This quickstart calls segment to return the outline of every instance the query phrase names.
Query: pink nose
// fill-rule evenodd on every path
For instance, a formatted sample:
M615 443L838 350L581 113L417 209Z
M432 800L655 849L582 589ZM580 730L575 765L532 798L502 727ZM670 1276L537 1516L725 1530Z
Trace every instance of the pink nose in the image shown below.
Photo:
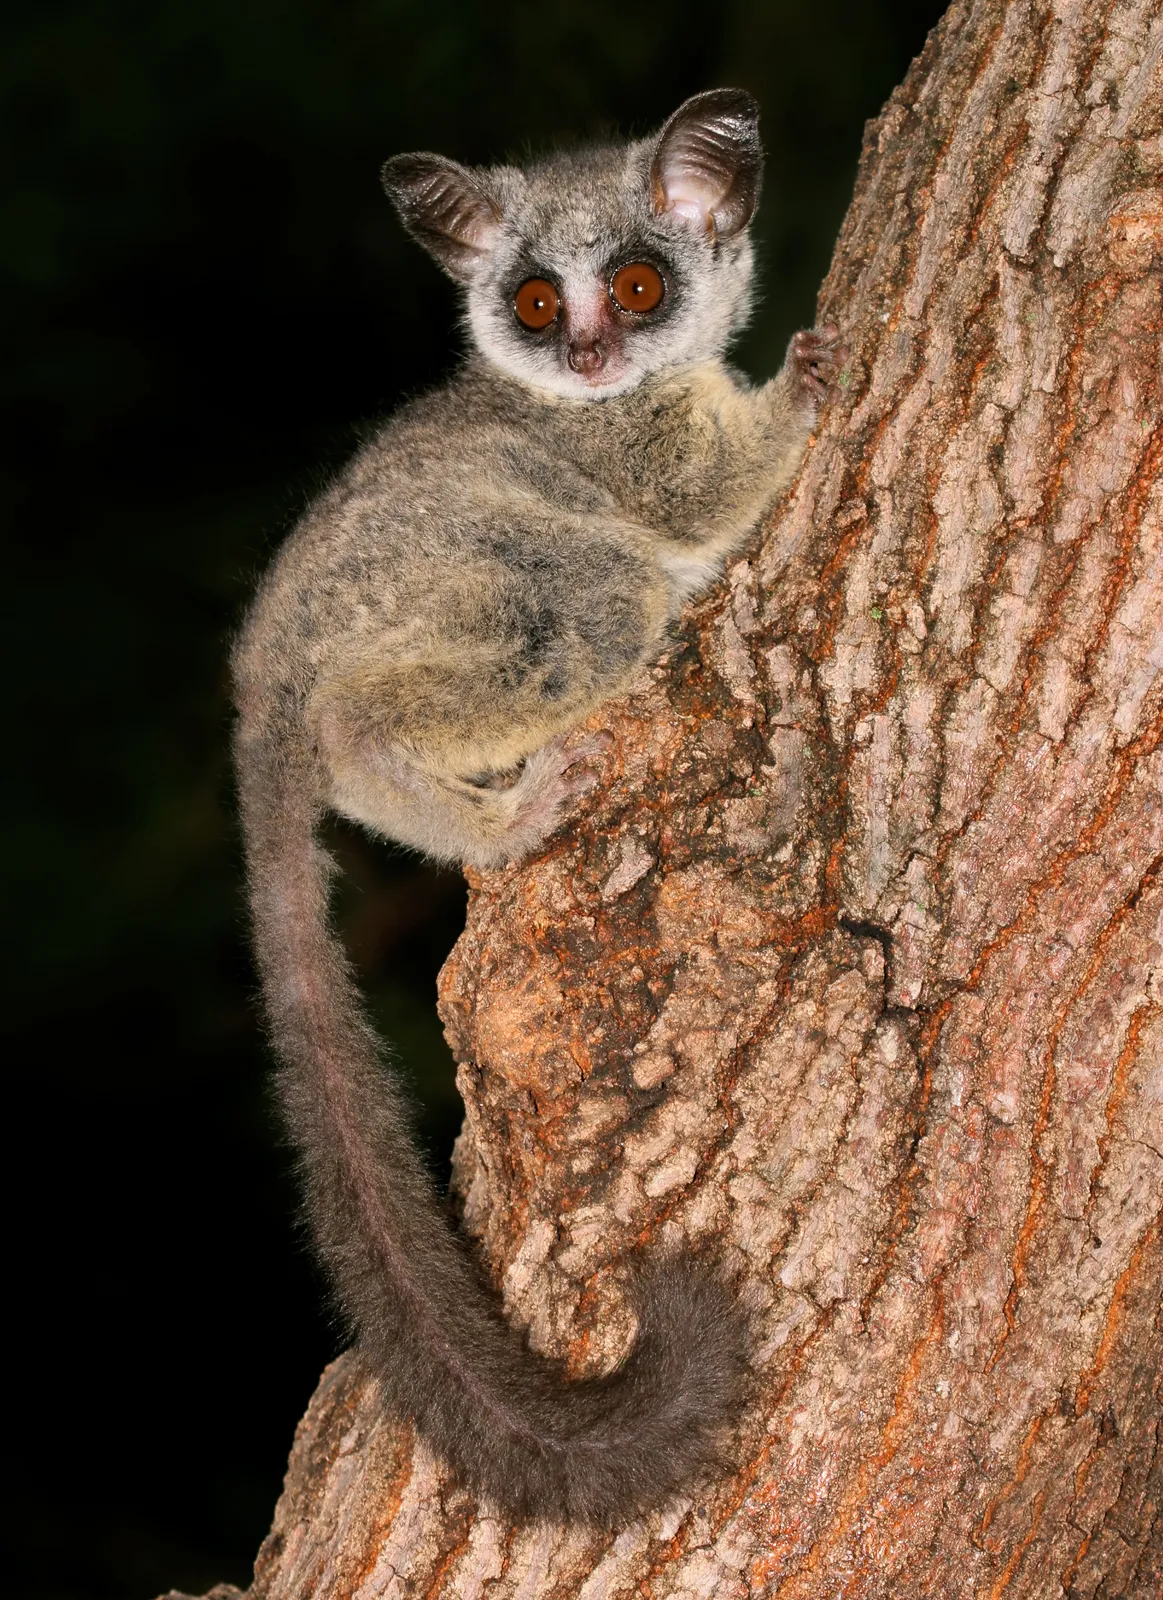
M571 369L580 375L588 376L600 370L604 364L604 354L598 339L587 340L571 339L569 343L568 360Z

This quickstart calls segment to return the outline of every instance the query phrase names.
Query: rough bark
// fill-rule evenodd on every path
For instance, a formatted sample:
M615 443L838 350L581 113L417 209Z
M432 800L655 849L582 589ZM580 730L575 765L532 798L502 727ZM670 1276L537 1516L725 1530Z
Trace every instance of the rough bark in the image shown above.
M854 349L850 382L827 415L794 494L639 692L604 718L617 735L610 780L588 812L533 864L476 883L466 932L443 975L441 1002L468 1111L456 1167L467 1220L513 1317L577 1372L614 1360L627 1336L616 1267L628 1250L714 1237L748 1286L761 1395L739 1442L737 1476L616 1535L505 1526L456 1488L405 1427L385 1416L353 1356L328 1369L302 1426L251 1600L391 1595L909 1597L1163 1595L1163 877L1163 20L1158 0L958 0L867 137L856 191L820 301Z

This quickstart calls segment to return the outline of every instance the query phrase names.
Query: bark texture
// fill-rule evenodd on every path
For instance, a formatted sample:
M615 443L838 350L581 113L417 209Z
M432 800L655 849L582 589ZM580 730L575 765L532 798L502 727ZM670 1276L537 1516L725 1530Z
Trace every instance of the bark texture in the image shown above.
M856 192L820 302L854 349L849 382L827 415L794 494L638 694L603 719L617 735L609 779L593 806L533 864L477 883L466 933L443 974L441 1003L468 1111L456 1168L467 1221L513 1317L578 1372L613 1361L629 1336L617 1276L625 1253L680 1238L719 1240L750 1297L760 1394L738 1446L738 1473L664 1515L607 1535L541 1526L515 1531L472 1502L378 1402L352 1355L329 1368L303 1422L250 1600L390 1596L1010 1597L1163 1595L1163 474L1163 20L1159 0L958 0L867 137Z

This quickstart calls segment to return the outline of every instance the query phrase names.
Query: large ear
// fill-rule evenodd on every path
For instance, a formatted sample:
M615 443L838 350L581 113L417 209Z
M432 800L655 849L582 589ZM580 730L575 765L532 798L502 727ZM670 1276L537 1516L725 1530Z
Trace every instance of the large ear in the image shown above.
M501 217L500 206L486 191L472 172L447 158L426 152L396 155L387 161L381 171L383 186L396 207L405 228L423 245L455 280L469 282L477 266L492 247Z
M759 109L752 97L742 90L722 89L702 93L685 101L669 119L658 136L651 168L652 196L656 215L671 210L722 237L729 237L748 225L757 205L762 174L762 151L758 134Z

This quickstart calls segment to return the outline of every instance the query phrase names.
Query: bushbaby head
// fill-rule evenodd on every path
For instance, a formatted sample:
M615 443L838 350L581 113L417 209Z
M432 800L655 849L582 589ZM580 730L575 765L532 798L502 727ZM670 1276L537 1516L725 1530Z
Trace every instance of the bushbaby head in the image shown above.
M599 400L630 391L655 371L719 357L748 318L752 265L748 227L758 200L762 169L757 105L744 91L725 89L706 92L684 102L654 138L560 153L530 166L469 169L437 154L396 155L383 168L383 182L407 229L465 290L468 327L478 351L512 377L568 399Z

